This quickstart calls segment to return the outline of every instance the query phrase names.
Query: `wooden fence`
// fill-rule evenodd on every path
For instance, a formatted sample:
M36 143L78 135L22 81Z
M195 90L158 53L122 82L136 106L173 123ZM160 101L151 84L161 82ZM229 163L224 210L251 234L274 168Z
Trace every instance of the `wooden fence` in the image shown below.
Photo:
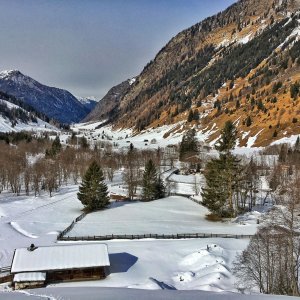
M123 239L127 240L144 239L148 238L157 239L181 239L204 238L223 238L246 239L250 239L253 235L242 235L224 234L202 233L185 233L181 234L149 234L127 235L129 234L121 235L117 235L113 234L111 235L89 236L59 236L57 240L66 241L94 241L98 240L105 241L103 240Z
M0 270L0 284L10 282L12 282L13 278L13 276L11 273L10 275L11 267L9 266L5 267L1 267Z
M9 266L5 267L0 267L0 274L10 272L11 271L11 267Z
M76 223L83 219L86 215L86 213L82 213L82 214L72 221L72 223L66 228L61 232L59 234L57 237L57 240L61 240L61 238L65 235L70 231L71 231Z
M203 205L201 201L197 200L192 197L188 197L189 199L198 204Z
M9 275L1 276L0 279L0 284L5 283L12 282L13 280L13 275L11 274L7 274Z

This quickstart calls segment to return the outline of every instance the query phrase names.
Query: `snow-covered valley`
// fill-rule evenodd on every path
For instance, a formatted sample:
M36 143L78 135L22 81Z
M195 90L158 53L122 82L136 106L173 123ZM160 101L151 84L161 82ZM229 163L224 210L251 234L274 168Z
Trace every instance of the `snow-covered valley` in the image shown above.
M111 265L111 274L105 280L62 283L51 285L42 293L47 294L47 289L56 291L54 294L64 292L65 287L75 288L98 287L112 287L136 289L158 290L162 289L173 290L197 290L219 292L236 292L234 285L234 278L230 270L236 255L242 251L248 244L248 239L203 238L203 239L167 240L146 239L137 241L119 240L105 241L108 246ZM76 225L69 235L125 233L168 233L193 232L248 234L253 234L257 225L255 219L240 223L216 223L205 221L205 216L207 209L179 195L147 203L139 202L128 203L116 202L112 203L110 208L100 212L88 215ZM0 235L1 245L0 266L5 267L11 264L14 249L27 246L33 243L39 246L52 245L58 243L56 239L58 233L68 226L73 219L82 213L82 206L76 196L79 186L67 186L62 188L51 199L46 194L37 197L24 195L14 196L5 192L0 195ZM0 293L0 297L17 297L25 294L7 294L7 285L2 285L1 289L5 294ZM115 180L118 181L118 175ZM58 242L62 244L67 242Z
M119 201L111 200L110 206L104 210L88 214L73 227L65 236L73 237L110 235L167 234L175 234L194 233L235 235L239 238L222 238L160 239L148 238L137 240L113 240L103 241L108 247L112 273L104 280L65 282L49 284L47 288L13 293L7 284L0 285L0 299L17 299L24 296L34 299L49 297L53 299L68 299L67 293L74 295L71 299L80 299L82 293L91 293L88 299L93 299L95 293L102 292L108 295L105 299L122 299L140 297L140 290L148 290L143 294L150 299L170 299L187 299L192 299L200 296L204 299L215 299L221 295L230 299L248 298L240 295L235 285L236 278L231 271L236 258L248 245L250 236L256 233L258 221L269 208L268 204L264 206L260 205L235 219L213 222L207 220L208 209L192 200L201 201L200 192L205 183L203 174L176 174L184 165L175 159L173 168L167 165L160 168L162 178L172 183L171 196L150 202L132 201ZM6 189L0 195L0 268L10 266L16 248L27 247L33 243L38 246L60 245L76 243L92 243L100 241L57 241L58 234L70 225L72 221L82 213L83 206L77 198L78 184L69 183L61 185L51 198L46 191L42 191L35 197L32 192L28 197L22 192L18 197ZM131 142L135 148L144 150L161 148L176 144L180 137L170 135L166 140L164 135L170 128L160 131L155 130L141 135L135 135L127 130L112 131L110 127L95 129L99 124L74 125L78 132L77 139L85 136L92 145L102 141L109 143L114 151L127 151ZM125 197L127 192L122 168L115 171L112 181L105 179L111 195L120 195ZM262 158L256 152L260 149L238 148L234 151L248 159L253 155L258 160ZM261 182L261 191L258 197L258 204L262 204L267 194L268 186L263 176ZM61 133L60 140L64 144L71 135ZM37 161L38 157L28 155L28 159L32 165ZM272 166L277 156L273 156L268 163ZM210 150L209 155L216 156L215 150ZM266 298L260 295L253 299ZM162 290L154 294L153 290ZM195 190L195 183L200 190ZM241 234L248 237L240 238ZM77 142L74 147L79 147Z

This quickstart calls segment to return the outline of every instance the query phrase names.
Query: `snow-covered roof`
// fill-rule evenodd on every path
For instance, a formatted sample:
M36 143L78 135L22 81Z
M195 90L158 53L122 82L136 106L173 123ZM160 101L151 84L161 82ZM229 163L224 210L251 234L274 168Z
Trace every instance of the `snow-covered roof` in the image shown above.
M55 270L59 270L77 268L84 268L102 266L110 266L107 245L105 244L94 243L92 244L66 245L43 247L38 247L34 250L30 251L26 248L22 248L16 249L13 260L11 270L12 273L36 271Z
M15 275L13 281L16 282L29 282L34 281L32 282L39 281L45 281L46 279L46 273L44 272L28 272L26 273L19 273Z

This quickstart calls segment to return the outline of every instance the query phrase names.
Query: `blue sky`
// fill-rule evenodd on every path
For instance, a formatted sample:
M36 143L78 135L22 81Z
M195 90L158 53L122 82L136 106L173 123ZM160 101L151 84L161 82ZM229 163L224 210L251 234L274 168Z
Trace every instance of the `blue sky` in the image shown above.
M17 69L45 84L67 89L76 96L94 96L101 98L110 88L126 79L139 74L143 68L170 39L182 30L187 28L207 17L227 8L235 0L25 0L0 0L0 36L1 40L0 55L0 70L9 69Z

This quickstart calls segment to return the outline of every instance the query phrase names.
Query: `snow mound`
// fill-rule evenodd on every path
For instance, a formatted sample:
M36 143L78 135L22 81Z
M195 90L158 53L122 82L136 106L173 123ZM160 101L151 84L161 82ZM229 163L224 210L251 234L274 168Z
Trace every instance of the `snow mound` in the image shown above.
M39 237L28 232L22 228L21 228L19 224L15 222L10 222L10 225L17 231L21 234L30 238L37 238Z
M185 256L178 264L180 270L172 278L174 285L177 289L199 289L209 291L225 291L230 284L232 275L229 270L229 266L227 264L227 259L224 258L228 256L227 251L218 245L214 244L207 244L206 247Z

